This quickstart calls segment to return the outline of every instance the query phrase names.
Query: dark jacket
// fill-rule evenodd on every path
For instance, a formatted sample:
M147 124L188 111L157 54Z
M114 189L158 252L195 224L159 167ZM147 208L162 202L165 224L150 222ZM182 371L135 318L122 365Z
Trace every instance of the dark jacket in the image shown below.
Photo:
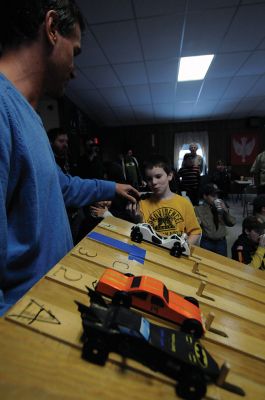
M251 241L245 233L242 233L238 238L233 245L231 250L232 252L232 259L236 260L243 263L251 266L257 269L265 270L265 262L264 258L265 252L265 248L259 246L255 243Z

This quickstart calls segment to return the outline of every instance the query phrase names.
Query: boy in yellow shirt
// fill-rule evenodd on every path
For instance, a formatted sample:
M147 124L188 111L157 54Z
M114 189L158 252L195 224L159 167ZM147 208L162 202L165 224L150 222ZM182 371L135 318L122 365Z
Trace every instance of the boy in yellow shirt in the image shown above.
M201 236L201 229L195 214L194 209L190 201L183 197L172 192L170 188L170 183L173 177L173 172L168 161L164 156L156 155L150 158L145 164L145 179L152 193L149 198L140 201L138 206L135 212L138 216L141 222L149 223L158 233L164 236L170 235L174 233L180 235L185 232L188 236L188 240L189 244L198 244Z

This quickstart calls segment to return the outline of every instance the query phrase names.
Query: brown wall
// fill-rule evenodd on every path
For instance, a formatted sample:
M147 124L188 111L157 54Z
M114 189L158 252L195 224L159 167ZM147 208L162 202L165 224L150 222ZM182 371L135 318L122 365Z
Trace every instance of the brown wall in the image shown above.
M106 159L112 159L127 146L132 146L135 154L140 161L146 159L151 152L158 152L167 156L173 163L174 151L174 137L176 132L207 131L209 136L209 170L214 167L218 159L223 159L227 165L231 165L231 134L236 133L257 132L260 136L260 151L264 151L265 145L264 127L261 119L259 126L252 127L249 119L243 119L239 120L202 121L198 122L174 124L121 127L107 128L102 129L99 134L103 148L103 152ZM232 165L232 171L237 175L249 176L250 165L241 165ZM152 134L154 138L155 147L152 147Z

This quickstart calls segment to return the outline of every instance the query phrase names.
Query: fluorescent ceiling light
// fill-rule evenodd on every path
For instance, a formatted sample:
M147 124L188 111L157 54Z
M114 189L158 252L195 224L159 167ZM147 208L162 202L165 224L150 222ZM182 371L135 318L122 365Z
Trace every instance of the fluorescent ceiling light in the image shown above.
M212 61L214 57L214 55L210 54L212 55L207 55L187 57L182 57L180 60L179 70L178 77L178 81L187 81L200 80L204 79L205 76Z

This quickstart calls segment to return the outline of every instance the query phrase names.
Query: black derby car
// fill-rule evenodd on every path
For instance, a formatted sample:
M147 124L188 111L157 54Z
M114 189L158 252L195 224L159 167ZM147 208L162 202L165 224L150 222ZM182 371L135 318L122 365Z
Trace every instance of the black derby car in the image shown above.
M105 364L111 351L133 359L156 371L176 380L176 392L179 397L192 400L200 399L205 395L208 383L217 383L220 371L218 365L197 339L193 335L180 332L153 324L139 314L125 307L106 304L102 297L89 289L89 294L93 303L89 307L77 302L82 317L83 329L83 346L82 357L91 362L101 365ZM245 395L240 388L225 382L222 387L238 394Z

